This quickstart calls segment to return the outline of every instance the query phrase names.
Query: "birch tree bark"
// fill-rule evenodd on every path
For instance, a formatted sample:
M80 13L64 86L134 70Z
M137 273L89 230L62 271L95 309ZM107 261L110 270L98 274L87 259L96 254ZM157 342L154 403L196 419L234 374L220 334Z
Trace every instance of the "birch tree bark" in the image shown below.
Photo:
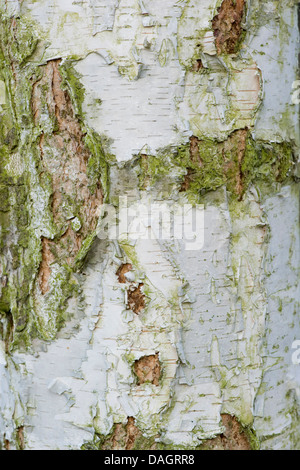
M0 269L0 448L4 449L300 449L300 329L298 276L299 272L299 156L298 3L291 0L164 0L0 0L0 216L1 238Z

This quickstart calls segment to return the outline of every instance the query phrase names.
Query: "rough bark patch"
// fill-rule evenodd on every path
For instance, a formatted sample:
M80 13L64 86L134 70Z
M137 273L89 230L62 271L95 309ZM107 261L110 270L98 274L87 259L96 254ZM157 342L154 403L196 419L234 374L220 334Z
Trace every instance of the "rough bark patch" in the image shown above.
M17 440L19 445L19 449L22 450L24 450L25 446L24 433L24 426L21 426L17 428Z
M46 293L49 289L48 282L51 272L50 265L54 260L50 253L55 253L55 259L68 264L72 266L85 238L96 228L98 217L98 208L103 202L102 190L99 182L95 190L91 191L89 187L90 183L87 172L88 163L91 153L85 143L85 135L82 130L71 101L68 91L62 88L62 79L59 67L60 59L48 61L43 70L43 75L33 86L31 103L35 124L43 128L46 113L49 117L49 121L54 123L52 131L45 128L41 133L38 145L41 159L42 171L52 176L52 207L53 221L57 228L57 241L43 239L42 260L39 273L39 283L42 293ZM75 231L72 227L72 220L76 216L81 222L80 230Z
M235 53L242 33L242 27L241 25L244 13L245 0L224 0L218 10L218 14L213 18L212 23L215 38L217 53L218 55L223 54L231 54Z
M189 140L190 140L190 147L189 149L191 162L192 162L197 165L197 167L201 168L203 166L203 162L200 155L200 151L199 146L200 140L195 136L191 136ZM191 182L195 173L192 168L187 168L187 174L185 175L183 183L182 183L179 192L183 192L188 190Z
M146 173L148 173L149 164L148 163L148 155L146 154L142 154L140 155L141 163L141 167L143 171L144 176L142 184L142 189L147 189L147 188L150 184L150 176Z
M193 64L192 66L192 70L193 72L197 72L203 68L203 64L201 59L197 59Z
M200 142L198 138L194 136L191 136L190 139L190 153L191 161L195 162L193 163L198 163L199 167L203 166L203 162L200 156L199 146L199 142Z
M10 450L10 441L7 439L5 439L4 442L4 446L5 450Z
M156 445L153 439L147 440L149 439L144 438L141 432L135 423L135 419L132 417L128 417L126 425L119 423L115 424L114 429L112 435L101 445L101 450L139 450L136 448L147 450L156 450Z
M126 283L127 279L126 280L125 274L132 270L132 264L128 263L125 263L120 266L117 271L116 274L120 283Z
M54 261L54 257L50 250L50 242L47 238L43 237L42 238L42 259L40 264L39 275L39 284L42 294L45 295L49 290L49 284L48 282L50 277L51 271L50 265Z
M138 380L137 385L140 385L146 383L151 383L157 386L159 385L159 381L161 373L161 369L159 359L159 355L158 353L154 355L144 356L134 362L134 371L136 375Z
M141 282L137 287L132 289L132 288L129 289L127 294L128 298L127 303L128 301L128 306L134 313L139 314L145 307L145 297L141 289L143 285Z
M222 414L221 416L223 424L225 428L225 432L213 439L208 440L204 443L202 447L208 450L251 450L251 446L248 437L246 433L243 429L241 425L235 417L227 414Z

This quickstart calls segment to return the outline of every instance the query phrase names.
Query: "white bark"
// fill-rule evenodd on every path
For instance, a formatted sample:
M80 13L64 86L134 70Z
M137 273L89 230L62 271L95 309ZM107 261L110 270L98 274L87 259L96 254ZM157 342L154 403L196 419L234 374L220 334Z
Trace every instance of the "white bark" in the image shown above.
M34 305L26 322L41 326L42 333L30 341L27 349L14 347L8 352L3 332L0 351L0 437L3 447L34 449L78 449L98 436L109 436L115 423L125 423L132 416L138 429L148 438L155 436L158 444L193 449L225 431L220 415L229 414L254 431L262 449L299 449L300 366L295 359L295 341L300 339L298 270L299 264L299 186L294 165L284 181L262 186L253 178L241 197L234 201L223 183L193 195L178 189L186 171L166 159L157 174L167 167L162 180L153 179L142 188L139 178L140 167L136 159L142 155L163 159L167 148L172 155L180 145L188 145L191 135L202 141L226 142L234 132L246 129L254 140L268 146L289 144L296 155L299 150L298 101L292 98L297 74L296 56L299 39L296 1L249 1L244 26L247 32L237 54L218 55L211 22L222 2L215 0L147 0L31 1L1 0L1 10L8 16L22 18L39 38L39 45L27 62L37 71L51 61L62 58L62 65L71 58L85 90L81 123L101 136L106 152L116 156L109 163L109 195L106 202L115 204L120 196L126 196L131 204L168 203L182 207L192 200L204 206L204 245L187 251L182 240L133 239L137 227L132 226L126 238L117 242L97 239L89 247L85 265L77 272L72 272L71 279L79 288L67 301L68 322L57 332L54 326L65 273L58 261L50 266L49 294L42 293L36 278L30 293ZM52 241L55 234L47 213L51 192L39 183L33 161L19 151L11 151L6 170L14 177L22 175L29 167L32 175L29 210L31 227L38 244L42 236ZM157 354L161 369L159 383L137 383L133 369L136 360ZM141 286L145 307L137 314L128 307L129 290ZM116 271L125 262L133 265L126 282L120 284ZM42 110L34 126L47 134L49 116ZM148 221L140 214L138 230L148 231ZM80 233L80 220L72 212L73 230ZM205 73L193 69L196 60L201 60ZM53 159L59 162L64 150L55 150ZM49 152L45 144L44 162Z

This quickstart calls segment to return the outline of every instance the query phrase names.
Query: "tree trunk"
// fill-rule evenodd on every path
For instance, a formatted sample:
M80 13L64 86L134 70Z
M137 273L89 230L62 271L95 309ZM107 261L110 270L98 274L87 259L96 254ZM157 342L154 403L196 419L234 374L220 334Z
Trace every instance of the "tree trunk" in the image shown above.
M296 57L299 38L296 1L220 0L81 0L60 2L53 0L0 0L0 227L0 447L8 449L300 449L300 336L298 276L299 258L299 167L299 86Z

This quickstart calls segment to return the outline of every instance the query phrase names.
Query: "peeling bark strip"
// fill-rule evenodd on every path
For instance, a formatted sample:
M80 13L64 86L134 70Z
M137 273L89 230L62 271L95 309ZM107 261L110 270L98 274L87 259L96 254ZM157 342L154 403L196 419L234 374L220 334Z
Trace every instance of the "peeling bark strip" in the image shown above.
M134 366L134 371L138 379L137 385L141 385L149 382L154 385L158 386L161 373L161 369L159 359L159 355L158 353L154 355L144 356L138 360L135 361Z
M216 44L217 54L233 54L236 52L242 32L242 27L241 25L244 13L245 4L245 0L224 0L218 10L218 14L213 18L212 23Z
M52 180L52 209L53 221L56 227L56 234L57 240L53 241L43 238L42 243L42 259L39 275L39 283L43 294L49 290L48 282L51 272L51 263L55 261L64 262L72 266L86 236L96 228L97 220L97 211L103 199L100 181L93 193L90 189L87 167L91 154L84 141L85 134L82 132L80 123L75 113L68 91L62 89L62 78L59 68L61 60L50 60L44 68L42 78L34 84L32 95L32 109L36 127L40 125L43 129L39 142L42 171L50 175ZM79 229L71 223L75 218ZM44 122L47 115L48 122Z

